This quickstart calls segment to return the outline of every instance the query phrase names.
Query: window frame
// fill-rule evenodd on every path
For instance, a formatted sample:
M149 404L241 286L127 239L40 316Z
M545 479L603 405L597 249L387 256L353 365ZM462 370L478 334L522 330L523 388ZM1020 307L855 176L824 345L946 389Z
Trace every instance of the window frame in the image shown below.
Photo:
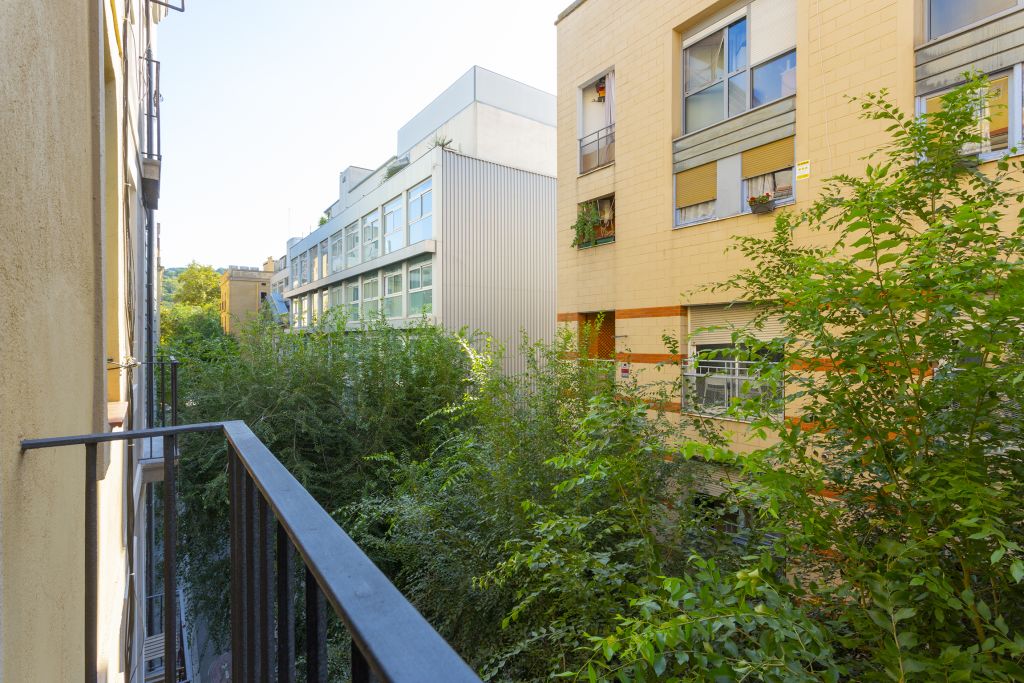
M406 270L406 281L405 285L407 301L405 310L406 312L406 317L414 316L425 316L433 314L433 298L432 294L433 288L433 258L423 260L409 263ZM411 298L413 294L423 293L421 292L431 291L430 311L421 311L414 313ZM415 270L420 272L421 284L417 287L412 287L412 276ZM431 277L430 285L423 286L422 281L422 274L424 270L429 270Z
M329 274L330 259L329 248L329 237L322 240L319 245L320 266L321 278L326 278Z
M772 390L771 382L743 372L739 363L755 363L721 353L713 359L701 358L702 354L733 350L737 351L737 356L747 353L742 346L731 343L691 343L688 354L681 365L681 383L680 404L682 413L718 419L724 419L743 422L752 422L755 417L744 417L731 413L733 398L749 399L753 394L753 386L756 381ZM692 379L694 395L698 393L697 378L715 375L726 379L724 400L724 404L721 410L707 410L701 400L688 400L688 378ZM768 413L771 418L782 420L785 416L785 407L786 385L783 381L780 386L776 387L778 409ZM710 370L712 366L700 367L701 362L710 364L721 363L724 371L700 373L701 369ZM736 386L736 396L730 396L730 386ZM746 392L742 392L742 386L747 383L751 385Z
M330 236L329 240L330 268L331 273L337 273L344 269L344 227Z
M406 193L406 217L407 235L406 244L411 245L434 238L434 226L433 219L435 215L433 197L433 176L429 176L408 189ZM413 242L413 232L414 226L428 220L430 224L430 236ZM423 196L430 192L430 212L425 215L422 210L423 204ZM420 214L414 221L412 218L412 207L414 202L419 202ZM420 189L429 184L426 189ZM413 194L418 191L418 194Z
M596 203L599 214L601 210L601 202L610 202L611 208L611 235L600 238L596 238L592 241L587 243L578 245L576 249L587 249L607 244L615 243L616 239L615 231L616 227L615 204L615 194L611 193L603 196L594 198L580 203L577 206L578 212L580 207L591 202Z
M796 163L794 159L794 164L788 168L778 169L770 173L775 174L787 170L792 173L793 177L791 185L791 194L787 197L781 200L777 200L774 205L776 208L791 205L796 202L796 170L795 172ZM744 178L741 173L740 184L741 182L741 215L753 213L748 200L751 195L748 188L748 181L753 178Z
M1008 79L1008 94L1007 98L1008 116L1007 147L1003 149L986 152L978 152L966 155L977 157L979 162L995 161L1007 156L1016 156L1024 154L1024 63L1019 63L1008 69L1002 69L986 74L989 80L1007 75ZM926 113L928 100L944 95L964 83L960 82L949 87L918 94L915 100L915 114L920 117Z
M753 107L753 73L755 69L771 62L790 53L796 55L797 49L794 45L769 56L755 63L750 60L752 26L749 2L743 9L723 19L712 27L696 33L684 39L679 57L681 61L681 124L682 136L686 136L710 129L729 120L767 106L796 94L790 93ZM687 91L688 79L687 50L706 38L717 33L724 33L723 46L723 58L725 62L721 78L710 82L692 91ZM686 102L689 97L719 84L723 83L723 118L702 128L687 130ZM728 71L729 39L729 28L740 21L746 21L746 42L747 58L745 67L732 71ZM746 72L746 105L743 111L733 115L729 115L729 80Z
M390 254L407 246L408 238L406 227L407 222L405 216L406 200L403 193L384 203L381 208L381 232L384 254ZM388 228L388 217L393 217L396 213L400 216L398 224L389 233ZM400 235L401 244L391 249L388 237L393 235Z
M971 23L944 33L932 36L930 32L932 11L931 0L921 0L923 6L922 8L923 26L922 31L924 38L922 45L946 39L961 33L969 31L1002 16L1010 14L1024 7L1024 0L1017 0L1013 6L996 12Z
M359 222L361 239L362 253L362 262L367 263L381 256L381 241L382 233L381 209L379 206L361 217ZM367 239L367 230L369 227L375 231L375 236L371 239ZM372 246L376 246L372 255L368 255L368 249Z
M343 268L349 268L354 267L362 263L362 252L361 227L360 220L356 220L343 229L343 238L344 240L342 248L343 260ZM355 239L354 245L350 248L348 244L349 237L354 235ZM350 264L349 255L354 252L354 259Z
M381 311L383 311L386 318L390 320L405 318L405 298L407 289L406 284L406 271L405 264L399 264L398 266L380 271L381 290L380 294L381 304ZM387 304L389 300L398 300L398 311L396 315L387 315ZM391 291L390 286L390 279L397 276L399 279L399 287L397 291Z

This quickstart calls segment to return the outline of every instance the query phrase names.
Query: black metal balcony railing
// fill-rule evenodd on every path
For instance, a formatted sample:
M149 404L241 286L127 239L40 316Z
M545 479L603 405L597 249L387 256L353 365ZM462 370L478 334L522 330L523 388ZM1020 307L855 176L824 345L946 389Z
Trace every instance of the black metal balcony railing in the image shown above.
M579 142L580 173L582 174L613 162L615 158L615 123L582 137Z
M226 436L228 451L231 578L230 576L232 681L296 681L295 620L293 609L293 563L297 560L305 566L306 681L327 682L326 607L328 603L352 636L352 682L480 681L475 674L243 422L230 421L22 441L22 451L78 445L85 445L85 680L95 683L97 668L97 580L98 548L96 463L99 443L146 438L163 438L164 500L164 595L175 595L177 586L176 551L177 515L175 501L176 438L181 433L220 431ZM179 633L176 609L163 610L165 635ZM164 662L177 662L178 638L164 638ZM176 677L175 667L165 667L165 681L171 683Z

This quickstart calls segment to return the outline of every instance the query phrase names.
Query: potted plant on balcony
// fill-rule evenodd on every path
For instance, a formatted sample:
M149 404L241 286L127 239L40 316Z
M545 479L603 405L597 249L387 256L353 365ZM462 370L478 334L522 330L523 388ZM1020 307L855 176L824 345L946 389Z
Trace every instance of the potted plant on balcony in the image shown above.
M576 247L584 247L591 246L595 243L597 236L597 229L603 222L598 209L597 202L592 201L580 205L577 220L572 227L574 231L574 238L571 246Z
M773 211L775 207L775 200L771 192L766 192L760 195L752 196L748 198L748 204L752 212L756 214L769 213Z

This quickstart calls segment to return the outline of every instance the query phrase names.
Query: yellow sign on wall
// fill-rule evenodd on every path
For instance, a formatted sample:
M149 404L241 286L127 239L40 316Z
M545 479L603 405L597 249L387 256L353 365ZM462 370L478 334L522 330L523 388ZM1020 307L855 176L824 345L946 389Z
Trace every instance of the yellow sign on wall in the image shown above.
M809 159L804 161L801 161L796 164L796 179L801 180L806 179L810 177L810 163Z

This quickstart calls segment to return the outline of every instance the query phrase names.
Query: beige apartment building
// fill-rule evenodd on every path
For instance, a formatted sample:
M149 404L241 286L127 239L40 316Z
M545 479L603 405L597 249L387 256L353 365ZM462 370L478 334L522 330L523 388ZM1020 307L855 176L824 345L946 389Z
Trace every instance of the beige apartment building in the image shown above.
M1017 0L684 0L669 3L658 0L576 0L558 16L558 321L567 326L605 317L595 351L618 361L620 374L667 380L678 369L654 369L657 362L678 359L668 354L661 335L679 338L684 388L669 410L705 414L721 413L737 393L762 390L739 361L687 363L696 352L730 345L731 330L697 333L708 326L742 326L755 314L733 294L705 289L746 265L739 253L727 250L737 236L768 234L778 209L800 210L816 199L826 178L839 173L861 174L866 163L862 158L886 140L883 124L859 119L860 107L846 98L886 88L904 110L924 112L970 68L988 73L1005 110L993 110L981 161L995 158L1021 143L1022 63L1024 59L1024 6ZM574 224L582 207L592 203L601 220L583 245L574 246ZM769 194L768 205L751 207L747 198Z
M259 314L260 308L267 303L271 295L271 282L278 262L270 257L261 268L251 267L230 266L221 276L220 291L220 316L221 326L225 333L231 334L237 331Z

